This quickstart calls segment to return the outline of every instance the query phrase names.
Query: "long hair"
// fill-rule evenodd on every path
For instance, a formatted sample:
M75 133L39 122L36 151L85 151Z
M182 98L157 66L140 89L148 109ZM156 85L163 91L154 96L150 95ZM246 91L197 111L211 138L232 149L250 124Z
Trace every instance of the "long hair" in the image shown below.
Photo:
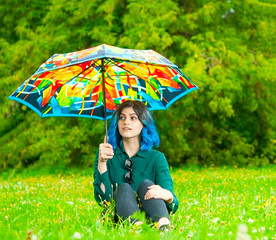
M114 150L115 150L118 145L120 145L122 138L119 132L118 127L118 119L124 108L132 107L138 117L138 118L143 125L143 128L141 132L140 139L140 148L142 151L146 151L152 149L153 146L158 147L160 143L160 139L153 120L151 115L149 111L143 102L131 100L127 100L119 105L119 106L113 115L108 132L108 142L112 145Z

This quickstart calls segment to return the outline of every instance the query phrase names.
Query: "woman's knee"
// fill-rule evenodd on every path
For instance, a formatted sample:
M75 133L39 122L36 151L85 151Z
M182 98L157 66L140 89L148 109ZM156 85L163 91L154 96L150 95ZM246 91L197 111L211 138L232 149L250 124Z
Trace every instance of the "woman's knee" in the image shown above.
M129 185L131 184L126 183L122 183L124 184L119 185L115 191L114 192L114 198L116 201L116 198L119 194L119 196L129 192L133 192L133 190L131 186Z
M152 185L154 185L153 181L148 179L145 179L140 183L139 188L142 187L148 187Z
M152 181L148 179L144 179L140 184L138 188L138 194L141 198L147 191L149 186L154 185L153 181Z

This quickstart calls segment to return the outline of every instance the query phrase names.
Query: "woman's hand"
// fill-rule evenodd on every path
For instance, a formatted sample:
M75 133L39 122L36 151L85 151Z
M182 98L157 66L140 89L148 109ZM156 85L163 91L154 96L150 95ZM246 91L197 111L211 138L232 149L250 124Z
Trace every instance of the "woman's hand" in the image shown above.
M112 159L114 155L114 153L112 145L108 143L101 143L99 146L99 162L105 162L109 159Z
M114 153L113 148L111 144L107 143L106 137L105 136L105 141L99 145L99 149L98 166L98 171L102 174L107 171L107 167L106 164L107 160L112 159L114 155Z
M148 190L145 195L145 200L148 200L153 198L157 199L161 199L168 203L172 203L173 201L173 197L172 193L168 190L165 189L158 185L150 185L152 186L148 187Z

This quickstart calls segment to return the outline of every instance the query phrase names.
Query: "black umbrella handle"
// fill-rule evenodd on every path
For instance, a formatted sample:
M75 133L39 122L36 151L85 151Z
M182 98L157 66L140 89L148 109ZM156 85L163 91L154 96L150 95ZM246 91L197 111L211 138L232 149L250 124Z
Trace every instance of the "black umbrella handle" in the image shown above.
M104 64L104 58L102 58L101 61L101 65L102 79L103 95L103 107L105 124L105 133L107 140L108 138L107 128L108 129L107 123L106 108L106 92L105 83L105 79L104 75L106 70Z

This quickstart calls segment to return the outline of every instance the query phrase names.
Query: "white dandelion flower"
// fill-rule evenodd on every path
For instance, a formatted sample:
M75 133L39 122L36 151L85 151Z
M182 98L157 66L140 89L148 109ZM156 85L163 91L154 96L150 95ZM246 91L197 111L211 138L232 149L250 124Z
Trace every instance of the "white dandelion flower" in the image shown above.
M248 223L252 224L254 221L253 219L249 218L248 221Z
M31 240L37 240L38 238L34 233L31 237Z
M73 237L76 239L81 239L81 234L79 232L75 232Z
M242 224L238 225L238 232L241 233L247 233L248 232L248 228L245 224Z
M251 240L251 239L250 235L247 234L248 230L248 228L245 224L242 224L238 225L238 231L236 236L236 240Z

